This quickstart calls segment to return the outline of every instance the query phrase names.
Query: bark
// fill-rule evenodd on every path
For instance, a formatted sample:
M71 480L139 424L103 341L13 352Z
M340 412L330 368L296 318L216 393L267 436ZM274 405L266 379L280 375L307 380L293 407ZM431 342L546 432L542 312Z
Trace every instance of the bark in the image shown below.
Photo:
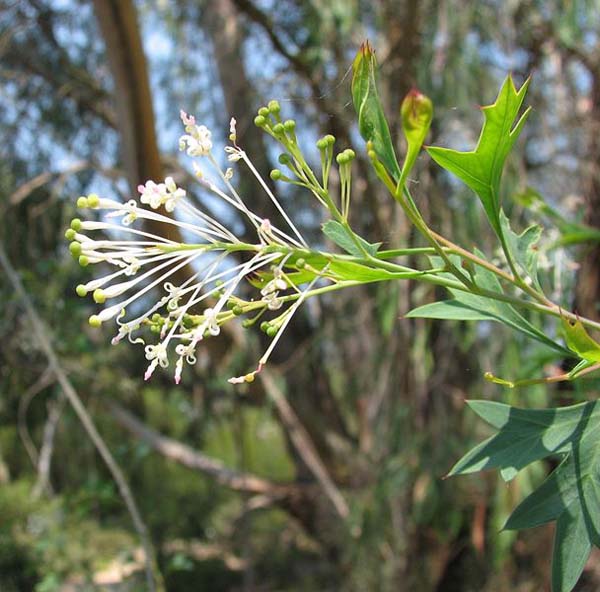
M600 68L597 61L593 61L589 70L592 79L591 98L591 108L586 125L588 133L588 153L586 161L585 179L583 192L586 204L586 210L585 223L595 228L600 228ZM582 259L577 282L575 308L580 314L595 320L600 320L600 246L596 243L587 248Z
M154 124L154 113L145 57L142 45L136 10L132 0L94 0L95 11L106 46L106 50L114 81L118 124L121 137L121 147L123 163L131 194L137 195L137 186L149 180L162 180L163 171ZM145 225L148 231L168 238L175 241L181 241L181 236L174 226L148 220ZM181 283L189 277L190 271L185 267L172 274L173 282Z

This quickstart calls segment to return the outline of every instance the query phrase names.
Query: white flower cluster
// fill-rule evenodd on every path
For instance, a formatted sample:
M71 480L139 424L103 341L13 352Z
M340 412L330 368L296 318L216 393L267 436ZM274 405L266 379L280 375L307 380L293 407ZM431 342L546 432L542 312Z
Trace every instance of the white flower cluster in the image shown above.
M195 121L194 117L189 115L181 110L180 116L185 128L186 134L181 136L179 143L180 150L185 150L189 156L195 157L206 156L212 151L211 131L203 125L198 126Z
M193 157L202 157L207 164L208 174L194 161L201 184L246 218L255 230L257 241L252 244L242 241L224 225L196 206L170 176L159 183L150 180L138 187L141 205L134 200L124 203L91 195L79 198L77 206L104 211L104 221L74 219L66 235L71 241L70 249L82 265L101 263L113 267L112 271L77 287L80 297L90 293L99 305L115 298L116 303L107 305L89 320L92 326L98 326L114 318L119 327L113 345L127 337L131 342L144 344L148 366L144 379L149 378L158 366L167 367L171 349L176 353L175 380L179 384L184 363L194 364L197 345L206 337L219 335L222 324L239 314L258 313L257 318L266 310L277 310L285 304L281 294L292 289L286 300L292 303L279 318L279 324L267 333L275 338L254 372L231 379L231 383L250 382L266 361L282 331L306 295L285 278L284 266L292 251L306 247L306 243L245 153L236 144L235 119L230 124L230 138L233 144L225 149L230 162L243 161L257 178L292 230L294 236L290 236L250 210L232 185L230 169L223 171L212 154L211 132L204 126L196 126L195 117L180 112L186 133L180 138L180 148ZM233 294L243 279L260 270L265 270L273 276L263 287L260 300L243 301ZM133 226L139 220L163 224L164 228L174 227L195 242L178 242ZM159 343L147 344L139 332L144 326L159 334ZM176 285L172 283L175 276L180 277L183 270L189 272L186 280ZM235 252L247 252L242 262L233 259ZM157 299L153 295L162 290L164 294ZM173 216L160 213L161 207Z
M157 209L161 206L164 206L166 211L170 213L174 211L178 201L187 195L185 190L177 187L172 177L168 176L163 183L156 183L150 180L144 185L139 185L138 190L141 195L140 199L141 203L149 205L153 209Z

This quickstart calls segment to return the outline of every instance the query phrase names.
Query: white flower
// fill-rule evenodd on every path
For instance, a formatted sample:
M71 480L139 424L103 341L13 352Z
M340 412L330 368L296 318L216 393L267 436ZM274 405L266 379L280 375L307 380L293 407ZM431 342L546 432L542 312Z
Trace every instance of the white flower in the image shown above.
M206 328L212 336L217 336L220 332L220 328L217 321L217 311L211 308L208 308L204 310L203 314L205 318Z
M228 156L228 162L237 162L243 158L243 151L235 147L231 146L224 147L224 150Z
M141 195L140 199L141 203L149 205L152 209L156 209L161 206L166 196L167 190L164 183L160 183L158 184L151 180L148 180L145 185L139 185L138 190Z
M237 139L236 124L236 119L232 117L230 120L230 131L229 140L235 144Z
M205 125L196 125L194 117L187 115L184 111L180 111L180 115L185 127L186 134L181 136L179 142L179 149L186 152L189 156L195 157L198 156L205 156L209 154L212 149L211 132Z
M279 293L291 287L285 278L283 267L293 249L307 245L288 217L284 216L296 239L251 211L231 183L232 169L222 170L210 152L212 148L211 133L205 126L197 125L194 117L180 112L186 134L181 137L182 147L192 156L207 156L207 174L198 174L201 185L233 209L237 216L244 216L256 233L255 245L240 241L234 232L189 201L185 190L178 187L171 176L161 182L149 181L138 187L140 204L133 200L124 203L95 196L83 199L93 201L93 210L105 213L105 220L74 220L69 232L73 238L70 249L83 265L101 263L113 269L76 288L80 296L92 294L95 302L105 306L89 320L94 327L115 318L118 328L113 344L119 343L125 336L133 343L144 343L148 367L143 378L149 379L158 366L169 367L169 352L174 350L177 357L174 378L179 383L185 363L195 364L198 344L207 337L217 337L223 324L234 316L227 306L244 279L273 265L273 277L262 289L260 299L245 301L236 296L235 303L245 303L249 313L281 309L287 300ZM176 229L190 239L189 243L176 242L164 235L154 234L137 225L146 220ZM235 145L227 150L230 162L244 161L281 212L281 206L242 150ZM301 293L280 316L279 331L272 343L272 347L303 297ZM139 333L150 328L158 337L158 343L147 345ZM255 371L242 377L242 382L250 382L268 358L271 346ZM189 276L175 285L173 278L183 270L189 270ZM159 210L162 205L168 213L177 211L178 217L167 216ZM231 119L230 134L235 138L235 120ZM240 250L245 252L239 259L234 258ZM229 216L238 228L238 220Z

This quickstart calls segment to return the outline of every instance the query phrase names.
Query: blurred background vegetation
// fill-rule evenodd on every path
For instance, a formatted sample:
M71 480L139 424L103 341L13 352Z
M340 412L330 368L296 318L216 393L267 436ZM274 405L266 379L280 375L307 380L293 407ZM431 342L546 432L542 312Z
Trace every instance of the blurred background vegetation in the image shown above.
M172 174L204 208L215 205L193 186L187 163L177 155L180 107L211 128L218 144L226 141L230 116L237 117L239 141L266 177L278 154L251 123L258 107L275 97L296 121L308 153L320 134L334 133L340 149L352 145L357 152L352 223L368 239L396 247L417 241L402 215L374 181L354 121L349 89L351 59L366 37L378 51L383 99L396 137L398 105L413 85L433 98L436 110L429 143L472 148L482 121L477 105L492 102L502 79L511 71L518 83L533 75L527 102L535 107L505 176L504 201L518 228L535 220L547 225L546 248L559 240L576 245L547 251L556 300L597 319L600 290L599 251L577 225L600 226L600 13L596 0L435 0L0 0L0 243L48 329L60 369L78 393L129 482L152 541L166 591L230 591L535 591L548 589L551 527L516 534L499 531L510 508L544 477L548 467L540 463L506 486L495 473L443 481L446 471L486 430L464 407L464 398L491 398L516 404L543 406L596 395L594 391L534 389L508 392L481 380L485 370L508 376L552 371L542 351L500 328L402 318L412 307L445 295L411 282L347 291L305 306L287 330L265 379L243 389L231 389L225 378L254 364L261 337L239 329L206 344L194 370L175 388L170 374L157 372L149 383L143 383L143 350L123 344L111 347L109 331L92 332L86 322L94 306L76 297L73 287L90 276L71 259L62 233L75 213L75 198L90 191L129 200L138 183ZM0 270L0 591L144 590L140 542L118 489L72 409L5 269ZM464 245L493 253L494 244L473 194L439 171L423 156L411 188L434 228ZM288 188L282 193L287 209L315 246L328 247L318 229L322 214L307 197ZM578 590L597 590L600 585L600 557L592 556ZM242 174L239 189L260 213L262 190ZM540 194L557 212L538 207Z

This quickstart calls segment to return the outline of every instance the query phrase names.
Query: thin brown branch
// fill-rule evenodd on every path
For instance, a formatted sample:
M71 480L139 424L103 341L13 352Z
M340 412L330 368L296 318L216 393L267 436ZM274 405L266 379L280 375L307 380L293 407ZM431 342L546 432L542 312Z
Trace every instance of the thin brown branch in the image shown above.
M34 467L37 467L39 461L38 452L32 439L27 426L27 412L33 398L56 380L49 366L39 377L21 396L19 400L17 422L18 428L18 432L26 451Z
M38 478L32 492L32 497L37 498L45 491L51 494L52 490L50 479L50 472L56 432L65 402L65 398L62 394L48 403L48 417L45 424L43 434L42 446L40 450L39 458L37 467L38 471Z
M208 475L221 485L237 491L259 494L267 494L273 497L285 495L289 492L290 486L279 484L246 472L236 471L227 467L220 461L203 454L182 443L158 433L115 402L111 401L103 401L113 418L123 427L133 435L147 444L153 449L165 457L184 466Z
M308 433L298 418L268 369L264 369L259 375L268 396L272 400L296 450L306 465L311 471L319 484L341 518L346 519L349 514L349 508L346 501L333 481L319 455Z

